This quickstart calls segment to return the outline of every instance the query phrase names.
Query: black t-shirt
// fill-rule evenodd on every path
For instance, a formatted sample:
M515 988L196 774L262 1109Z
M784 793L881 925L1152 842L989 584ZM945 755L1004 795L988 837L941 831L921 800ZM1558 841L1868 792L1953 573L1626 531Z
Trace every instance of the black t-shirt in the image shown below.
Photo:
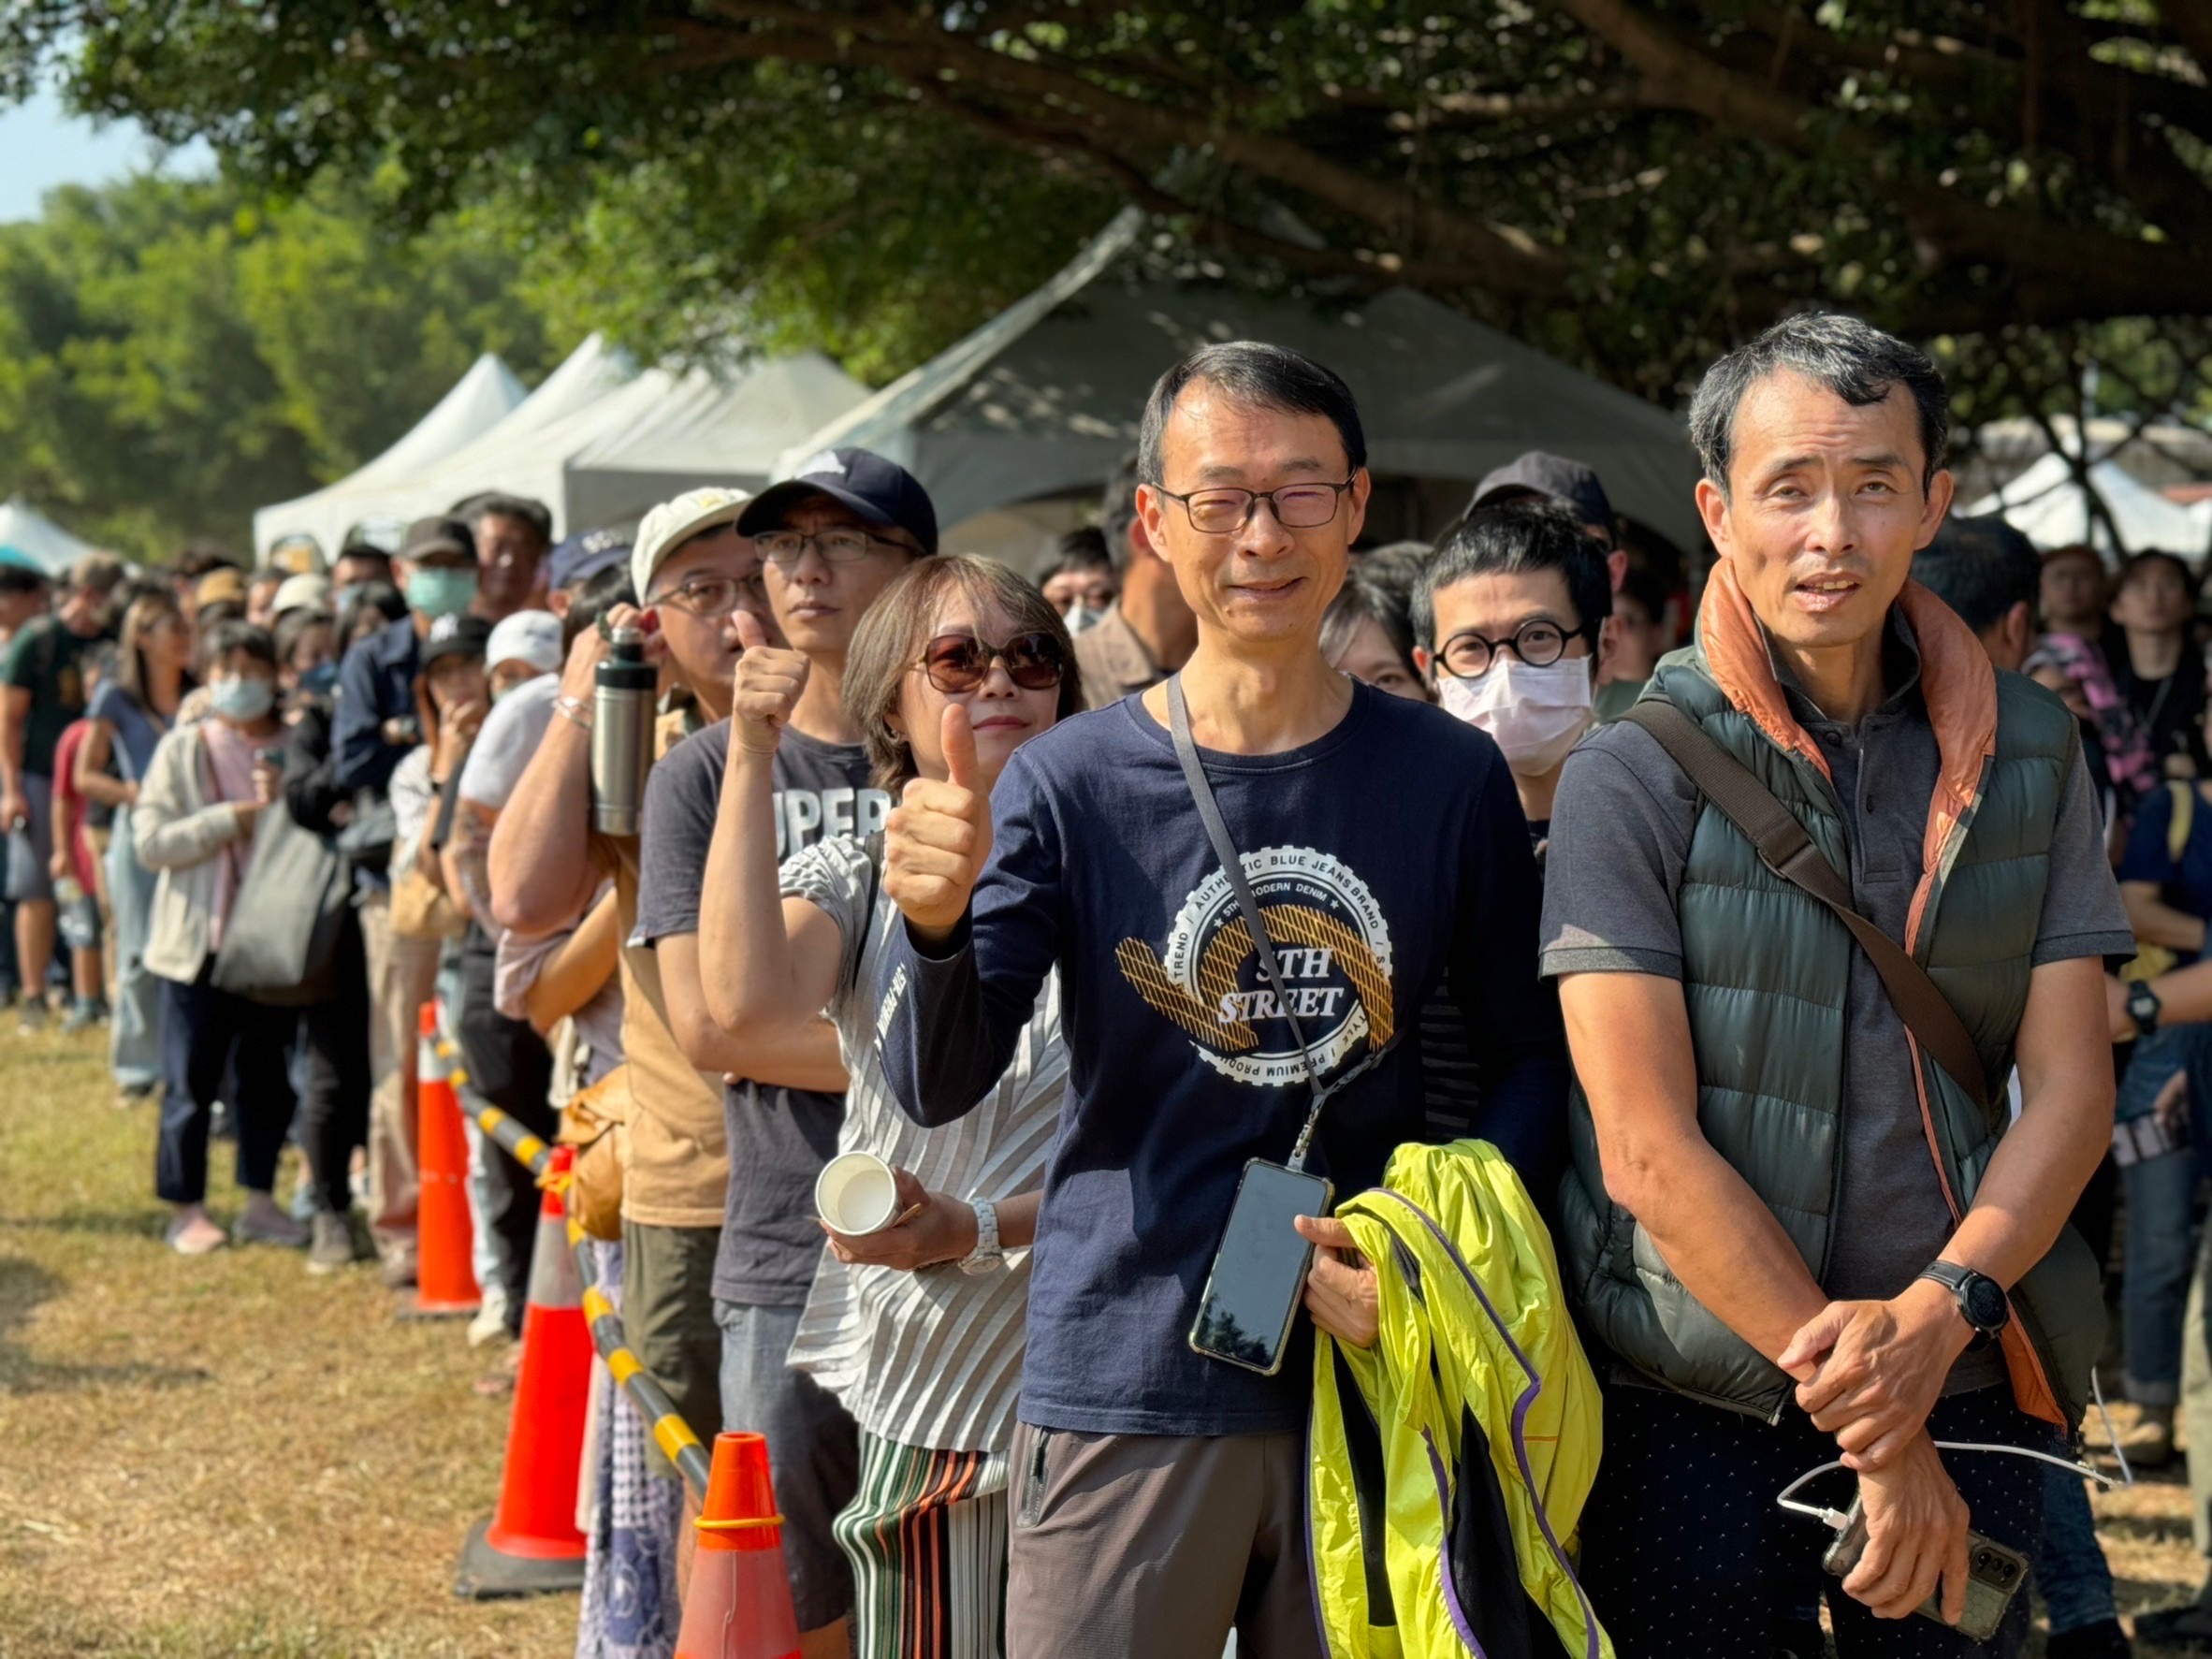
M747 1083L724 1090L730 1171L724 1221L713 1280L716 1299L744 1305L787 1307L804 1303L823 1247L815 1219L813 1182L837 1147L844 1097ZM727 760L729 722L698 731L668 753L650 772L642 823L636 939L645 944L697 931L704 878ZM828 744L787 729L774 764L779 861L831 836L866 837L882 828L890 797L868 785L868 764L863 746Z

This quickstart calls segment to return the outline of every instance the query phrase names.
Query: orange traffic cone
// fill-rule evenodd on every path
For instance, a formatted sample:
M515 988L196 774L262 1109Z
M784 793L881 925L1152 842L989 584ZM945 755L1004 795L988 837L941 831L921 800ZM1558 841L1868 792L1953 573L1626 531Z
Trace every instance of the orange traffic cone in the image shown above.
M717 1434L709 1481L697 1526L699 1535L675 1659L798 1659L799 1637L780 1539L781 1518L775 1506L766 1441L761 1433L732 1431Z
M545 1190L534 1244L500 1500L495 1514L473 1528L460 1557L456 1594L471 1599L579 1589L583 1583L588 1541L575 1524L592 1354L575 1262L568 1247L561 1182L554 1181ZM555 1147L549 1172L564 1175L574 1161L574 1149Z
M473 1228L467 1196L468 1153L458 1105L446 1070L436 1055L438 1030L436 1005L426 1001L420 1011L416 1089L418 1129L419 1186L417 1218L417 1289L401 1312L413 1318L473 1315L482 1303L473 1267Z

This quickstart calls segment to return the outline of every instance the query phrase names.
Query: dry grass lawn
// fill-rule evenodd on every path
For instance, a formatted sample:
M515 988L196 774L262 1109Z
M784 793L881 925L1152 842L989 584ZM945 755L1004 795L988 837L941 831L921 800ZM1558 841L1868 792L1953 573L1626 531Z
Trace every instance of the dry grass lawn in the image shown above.
M471 1605L451 1595L453 1561L469 1523L493 1504L505 1427L506 1404L475 1398L469 1386L484 1368L452 1324L401 1325L371 1270L310 1280L298 1254L250 1247L187 1262L162 1245L163 1209L151 1195L155 1108L114 1106L97 1040L17 1036L10 1013L0 1022L0 1659L553 1659L573 1648L575 1598ZM2096 1501L2125 1615L2184 1598L2204 1573L2190 1543L2185 1491L2176 1471ZM220 1217L236 1214L227 1145L217 1144L212 1205ZM290 1154L279 1194L291 1192Z
M7 1659L179 1659L204 1656L553 1659L573 1650L575 1598L472 1605L451 1594L453 1563L469 1523L493 1505L507 1407L470 1392L484 1365L454 1324L400 1325L371 1269L311 1280L300 1254L255 1246L184 1261L162 1244L163 1209L151 1195L155 1108L114 1106L97 1039L17 1036L11 1011L0 1023L0 1655ZM217 1143L211 1204L220 1219L237 1214L227 1143ZM295 1159L288 1153L279 1196L291 1193Z

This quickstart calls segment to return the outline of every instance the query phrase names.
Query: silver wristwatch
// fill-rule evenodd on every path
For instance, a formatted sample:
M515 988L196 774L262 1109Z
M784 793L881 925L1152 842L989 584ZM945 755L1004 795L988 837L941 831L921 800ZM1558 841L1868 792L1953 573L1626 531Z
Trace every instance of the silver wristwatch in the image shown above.
M971 1274L981 1274L996 1271L1003 1265L1005 1253L1000 1242L995 1207L989 1201L972 1200L971 1203L977 1219L978 1237L975 1248L957 1263L962 1272Z

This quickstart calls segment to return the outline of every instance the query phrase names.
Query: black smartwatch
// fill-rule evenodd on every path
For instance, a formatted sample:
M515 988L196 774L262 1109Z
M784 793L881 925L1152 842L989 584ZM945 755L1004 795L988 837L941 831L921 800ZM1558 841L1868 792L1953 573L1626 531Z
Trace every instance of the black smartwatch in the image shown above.
M1961 1317L1980 1337L1995 1339L2010 1317L2005 1292L1994 1280L1972 1270L1939 1259L1925 1269L1917 1277L1935 1281L1950 1290Z
M2161 1002L2147 982L2139 980L2131 982L2126 1000L2126 1008L2142 1036L2148 1037L2158 1029Z

